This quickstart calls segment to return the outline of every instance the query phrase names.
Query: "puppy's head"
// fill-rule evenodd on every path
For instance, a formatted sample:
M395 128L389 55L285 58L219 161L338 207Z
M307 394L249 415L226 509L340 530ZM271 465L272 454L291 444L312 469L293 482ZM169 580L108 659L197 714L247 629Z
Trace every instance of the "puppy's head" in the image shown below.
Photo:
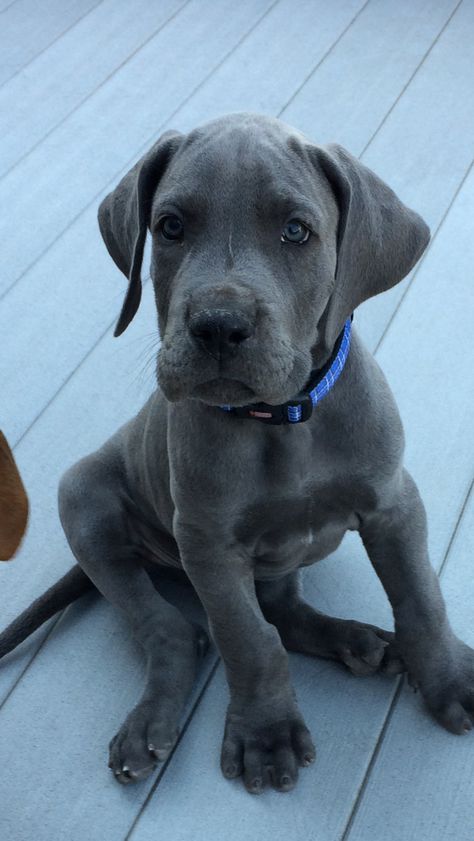
M159 385L171 401L192 397L211 404L283 403L303 388L312 369L325 363L348 316L364 300L395 285L411 270L429 241L429 230L421 218L402 204L386 184L339 146L318 147L279 120L251 114L236 114L213 121L186 136L168 131L103 201L99 210L99 227L112 258L130 282L115 334L120 335L138 309L141 292L140 271L147 228L152 233L152 275L162 341L157 366Z
M0 431L0 560L5 561L10 559L17 549L26 528L28 513L28 500L10 448L3 434Z

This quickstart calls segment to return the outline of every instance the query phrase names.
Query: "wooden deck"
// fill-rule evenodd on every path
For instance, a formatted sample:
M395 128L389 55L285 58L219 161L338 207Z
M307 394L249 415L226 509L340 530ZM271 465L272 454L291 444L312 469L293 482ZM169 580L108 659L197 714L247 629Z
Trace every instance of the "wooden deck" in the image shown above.
M0 0L0 244L1 427L13 445L31 499L31 523L19 556L0 570L1 627L73 564L55 509L58 477L75 460L99 444L137 410L154 385L147 347L154 324L152 294L147 286L138 318L119 341L111 334L125 285L105 250L95 220L99 200L166 126L184 130L227 111L252 110L281 116L319 142L338 141L360 157L426 218L434 232L431 247L408 281L358 310L355 321L384 369L397 398L407 434L407 462L420 487L428 511L432 562L439 572L455 630L474 646L473 357L474 176L472 165L474 126L474 2L453 0L187 0ZM333 663L291 656L291 667L300 705L318 745L318 759L289 796L268 791L257 799L220 775L218 760L227 696L223 670L214 651L207 656L173 757L143 784L121 788L107 769L107 743L140 693L144 667L126 626L105 602L90 596L36 634L0 665L0 838L15 841L152 841L219 841L309 839L313 841L471 841L474 837L474 737L452 737L432 722L411 690L396 678L355 679ZM330 613L390 625L389 605L357 538L350 536L335 555L306 574L307 597ZM171 595L181 603L186 597L176 588Z

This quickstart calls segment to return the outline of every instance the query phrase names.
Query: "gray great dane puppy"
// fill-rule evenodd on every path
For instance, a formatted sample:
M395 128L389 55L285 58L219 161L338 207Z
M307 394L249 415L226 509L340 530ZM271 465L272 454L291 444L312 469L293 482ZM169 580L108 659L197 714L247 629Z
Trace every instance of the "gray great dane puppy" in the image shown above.
M453 636L437 579L428 559L425 512L415 484L403 466L403 432L392 394L377 364L354 332L346 364L333 388L304 422L276 424L261 422L305 389L334 355L347 319L360 303L400 282L418 260L429 240L428 227L378 177L339 146L319 147L276 119L242 113L218 119L185 135L168 131L103 201L99 210L100 229L111 257L130 282L115 334L123 333L140 304L141 266L147 228L153 240L151 271L162 341L157 360L158 389L139 413L98 450L71 468L60 483L60 518L78 565L1 635L0 644L4 654L49 616L93 584L128 617L147 657L147 680L143 696L110 744L110 765L121 783L139 779L170 753L206 636L157 593L146 570L147 564L183 568L205 607L212 635L224 660L230 692L221 759L222 771L229 778L241 775L249 792L261 792L267 778L282 792L294 787L299 767L313 762L315 752L289 680L287 650L339 660L356 674L407 670L439 723L456 734L471 729L474 710L474 651ZM364 624L327 617L304 602L298 582L298 570L333 553L348 529L358 531L394 610L395 634Z

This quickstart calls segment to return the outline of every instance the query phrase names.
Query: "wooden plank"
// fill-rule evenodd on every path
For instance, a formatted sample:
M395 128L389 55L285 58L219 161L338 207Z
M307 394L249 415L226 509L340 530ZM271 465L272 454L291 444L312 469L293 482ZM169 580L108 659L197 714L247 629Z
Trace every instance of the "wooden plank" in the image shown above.
M117 784L107 765L107 745L139 697L144 680L144 670L139 649L131 640L127 631L105 601L92 605L87 598L86 603L72 607L66 614L24 678L1 712L0 744L4 761L8 762L9 770L0 781L1 808L0 813L0 830L2 837L23 841L53 838L58 841L80 841L86 832L91 841L102 839L121 839L158 777L163 773L163 765L143 783L125 789ZM214 666L215 655L209 654L201 667L198 679L183 717L185 723ZM26 756L23 746L29 746Z
M300 784L289 798L270 791L261 798L249 798L239 781L230 783L219 776L218 752L227 693L222 674L210 685L173 762L130 836L135 841L144 841L166 833L183 841L225 836L230 841L246 836L252 827L253 836L283 838L290 825L299 836L331 841L341 837L385 720L398 681L386 679L358 680L341 673L337 665L307 661L293 656L294 683L304 713L319 746L319 757L313 769L302 772ZM464 501L471 477L474 451L473 436L459 433L467 428L463 393L472 386L471 322L474 316L474 299L466 283L467 271L474 258L474 245L467 221L472 218L472 192L466 183L398 313L378 355L398 400L407 433L407 462L421 488L428 513L432 561L439 568ZM385 625L389 623L389 607L359 541L353 535L334 556L306 574L308 600L334 615L350 616ZM212 813L199 808L211 790L213 794ZM360 838L378 838L382 835L366 835L362 826ZM418 707L420 726L423 722L423 711ZM446 384L441 393L436 383ZM442 492L437 477L443 476Z
M280 0L230 58L224 62L192 98L173 115L173 125L184 131L189 131L200 123L226 113L238 111L253 111L276 115L286 101L326 55L348 27L350 28L365 5L365 0L335 0L329 12L325 0L300 0L296 14L291 0Z
M100 0L48 0L48 4L38 3L31 3L31 0L18 0L4 9L0 22L0 85L6 81L28 64L31 60L52 43L97 5Z
M114 0L104 0L30 63L23 73L17 75L0 88L0 112L8 115L8 122L3 128L1 146L0 177L29 152L48 133L74 110L123 63L161 28L184 4L183 0L177 0L159 5L142 0L132 3L118 3Z
M5 269L0 280L0 294L45 252L76 217L131 160L143 146L149 146L163 123L176 108L255 25L271 4L271 0L244 0L236 6L229 0L211 6L192 0L158 34L141 49L90 98L0 182L0 203L9 208L9 214L0 219L0 238L3 243L3 264ZM33 211L34 219L25 238L25 220L29 220ZM206 43L206 50L195 51L195 43Z
M19 1L17 0L0 0L0 12L4 12L8 8L15 3Z
M388 0L369 3L310 78L282 110L279 116L287 122L298 127L317 143L337 142L346 147L353 155L360 156L371 137L376 132L443 27L458 4L458 0L447 0L434 4L427 0L419 0L415 3L404 0L395 4ZM406 148L404 143L396 153L402 157Z
M474 772L472 735L465 738L456 737L437 727L426 714L421 715L418 697L405 686L385 735L347 841L365 841L369 838L382 838L386 841L398 841L401 837L405 841L471 841L474 833ZM442 575L442 585L455 632L474 648L474 630L472 620L472 607L474 600L474 583L472 573L472 560L474 553L474 496L472 493L449 554L446 567Z
M0 358L0 380L5 390L2 402L2 428L12 444L16 442L38 415L114 319L119 311L125 284L107 254L98 230L96 207L88 210L83 218L72 226L68 238L54 245L32 271L25 276L25 283L17 284L0 304L0 330L6 351ZM18 369L23 372L21 386L18 377Z

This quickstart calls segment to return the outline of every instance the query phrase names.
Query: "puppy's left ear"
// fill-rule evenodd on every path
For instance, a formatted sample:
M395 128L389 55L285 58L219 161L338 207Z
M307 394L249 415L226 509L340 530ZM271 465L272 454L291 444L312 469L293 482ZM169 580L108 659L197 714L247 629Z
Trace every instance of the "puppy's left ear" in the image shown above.
M108 194L99 206L98 217L100 231L110 255L118 267L129 280L129 285L119 318L114 333L118 337L127 327L137 311L141 297L141 267L153 197L160 180L179 145L183 136L176 131L168 131L160 137L157 142L122 179L114 190Z
M328 345L333 345L346 320L356 307L367 299L390 288L402 280L416 263L428 244L430 237L429 228L419 215L404 205L390 188L374 173L340 146L332 144L317 149L318 162L333 190L339 208L338 247L335 289L329 301L324 317L323 328Z

